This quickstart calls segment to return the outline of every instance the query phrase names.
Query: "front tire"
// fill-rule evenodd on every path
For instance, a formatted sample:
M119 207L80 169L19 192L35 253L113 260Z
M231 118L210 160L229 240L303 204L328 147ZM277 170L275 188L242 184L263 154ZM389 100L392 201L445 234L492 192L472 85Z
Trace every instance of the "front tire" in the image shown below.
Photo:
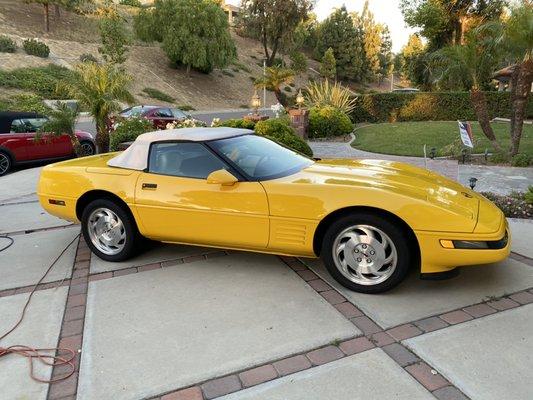
M106 199L101 199L93 201L87 205L82 214L82 232L86 242L94 254L104 260L113 262L124 261L134 256L139 248L141 236L138 231L136 224L132 216L122 207L110 200Z
M391 289L400 283L407 274L413 258L405 231L382 216L364 213L355 213L339 219L330 226L326 232L322 245L321 256L330 274L342 285L352 290L363 293L380 293Z
M2 176L8 173L12 167L12 161L9 155L3 151L0 151L0 176Z

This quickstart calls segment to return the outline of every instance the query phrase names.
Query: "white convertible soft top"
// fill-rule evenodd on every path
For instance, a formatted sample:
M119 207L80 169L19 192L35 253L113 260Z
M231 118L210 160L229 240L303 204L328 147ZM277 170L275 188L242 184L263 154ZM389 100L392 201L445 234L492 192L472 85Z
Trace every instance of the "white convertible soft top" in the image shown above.
M202 128L184 128L168 130L163 130L145 133L137 137L135 141L124 151L107 162L107 166L137 170L143 170L147 168L150 145L155 142L168 141L191 141L200 142L227 138L254 133L251 130L225 127L209 128L200 127Z

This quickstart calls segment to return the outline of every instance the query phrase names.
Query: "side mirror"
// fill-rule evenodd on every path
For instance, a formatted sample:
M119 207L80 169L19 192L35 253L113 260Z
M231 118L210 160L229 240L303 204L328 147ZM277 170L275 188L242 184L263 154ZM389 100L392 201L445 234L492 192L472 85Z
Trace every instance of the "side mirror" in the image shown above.
M207 178L207 184L218 184L224 186L231 186L238 182L237 178L225 169L220 169L209 174Z

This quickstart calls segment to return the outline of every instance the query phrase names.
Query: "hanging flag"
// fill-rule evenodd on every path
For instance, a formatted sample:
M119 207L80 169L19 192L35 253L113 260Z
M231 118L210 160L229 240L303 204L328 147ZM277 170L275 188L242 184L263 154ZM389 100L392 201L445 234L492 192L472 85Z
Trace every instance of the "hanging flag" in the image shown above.
M460 135L462 142L466 147L473 148L473 138L472 134L471 125L469 122L465 121L458 121Z

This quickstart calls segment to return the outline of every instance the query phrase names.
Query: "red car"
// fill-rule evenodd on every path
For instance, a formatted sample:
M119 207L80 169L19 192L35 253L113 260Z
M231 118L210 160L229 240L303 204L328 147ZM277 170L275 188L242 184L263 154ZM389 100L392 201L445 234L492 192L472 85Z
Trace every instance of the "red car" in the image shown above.
M143 105L127 108L119 113L119 117L124 118L144 118L151 121L155 129L165 129L167 124L176 121L181 121L190 117L190 115L177 108L173 108L162 106Z
M70 139L67 135L48 137L45 133L40 141L35 141L35 134L43 124L47 121L47 117L31 112L0 112L0 176L6 174L13 166L36 161L52 160L69 158L75 156L74 150ZM75 131L82 147L82 151L83 155L91 155L96 153L96 147L94 141L90 133L79 131Z

